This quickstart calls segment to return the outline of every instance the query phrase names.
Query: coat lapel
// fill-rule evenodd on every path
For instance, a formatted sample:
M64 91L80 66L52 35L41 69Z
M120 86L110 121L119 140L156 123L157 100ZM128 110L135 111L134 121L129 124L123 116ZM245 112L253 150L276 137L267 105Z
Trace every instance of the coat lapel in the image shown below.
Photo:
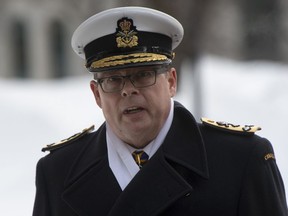
M98 216L107 215L117 198L121 192L121 189L110 168L108 162L106 143L106 138L105 127L103 126L99 130L89 141L87 146L75 161L74 165L72 165L70 173L66 181L66 189L63 194L63 200L80 216L95 216L96 211Z
M180 197L184 196L186 194L192 190L192 187L184 181L181 177L177 176L177 174L171 167L164 159L163 151L158 151L158 153L142 168L125 189L117 200L115 204L108 215L111 216L117 216L121 215L130 216L148 216L156 215Z

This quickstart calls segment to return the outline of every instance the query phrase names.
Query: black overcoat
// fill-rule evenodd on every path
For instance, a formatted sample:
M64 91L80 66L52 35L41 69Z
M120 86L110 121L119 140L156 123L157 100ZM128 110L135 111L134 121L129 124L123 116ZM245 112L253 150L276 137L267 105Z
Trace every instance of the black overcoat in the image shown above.
M273 154L273 150L269 141L256 135L233 134L200 124L196 123L192 115L182 106L176 102L173 122L164 142L157 152L132 180L123 192L109 167L106 144L106 130L104 124L95 132L86 135L59 149L53 151L38 161L36 177L36 195L33 216L186 216L287 216L287 207L282 179L277 167L274 157L264 157Z

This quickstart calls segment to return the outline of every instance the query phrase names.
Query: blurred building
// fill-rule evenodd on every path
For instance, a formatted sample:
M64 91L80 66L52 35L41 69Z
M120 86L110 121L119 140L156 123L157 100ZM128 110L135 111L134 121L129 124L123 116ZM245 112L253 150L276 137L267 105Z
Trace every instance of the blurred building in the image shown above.
M42 79L49 78L55 78L64 77L69 75L80 74L79 71L84 70L83 63L73 52L70 45L71 37L75 29L89 14L89 2L85 1L49 0L0 0L1 7L0 10L0 26L1 30L0 35L0 77L38 78ZM103 5L98 3L95 11L103 9Z
M164 11L178 18L185 28L185 36L182 44L177 51L178 56L177 64L181 63L182 59L196 60L200 56L204 54L213 54L241 60L256 60L254 59L288 62L288 0L257 0L253 1L245 0L205 0L201 1L191 0L182 0L170 2L163 0L149 0L145 1L129 0L116 1L107 0L0 0L1 7L0 12L0 77L33 78L37 79L58 78L74 75L79 75L84 70L83 63L73 52L70 45L71 36L75 28L87 17L101 10L117 6L137 5L144 6L150 6Z

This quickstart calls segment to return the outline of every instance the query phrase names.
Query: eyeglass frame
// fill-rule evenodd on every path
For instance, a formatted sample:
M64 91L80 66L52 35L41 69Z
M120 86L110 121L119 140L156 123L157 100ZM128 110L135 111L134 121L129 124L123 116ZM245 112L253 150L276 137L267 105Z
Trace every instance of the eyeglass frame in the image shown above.
M99 84L101 88L104 93L114 93L122 91L126 83L126 82L127 77L131 83L134 87L135 88L139 89L148 87L152 86L156 84L156 79L157 75L165 73L169 71L169 65L171 64L166 64L164 65L153 67L150 69L145 69L126 75L115 75L99 78L94 78L94 79L98 85ZM137 84L135 86L135 80L131 79L131 77L133 77L142 73L146 71L150 71L150 70L154 72L154 79L153 83L146 85L138 87ZM121 85L118 85L122 87L116 90L110 91L105 90L102 85L105 80L111 79L112 78L121 78Z

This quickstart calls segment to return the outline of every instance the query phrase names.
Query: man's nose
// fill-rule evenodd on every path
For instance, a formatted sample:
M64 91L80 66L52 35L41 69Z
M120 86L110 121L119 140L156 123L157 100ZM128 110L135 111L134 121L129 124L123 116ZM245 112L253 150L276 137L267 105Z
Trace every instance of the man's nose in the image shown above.
M135 87L132 83L132 81L128 78L126 78L125 81L124 86L121 92L121 95L124 97L130 96L134 94L138 94L139 92L137 88L135 88Z

